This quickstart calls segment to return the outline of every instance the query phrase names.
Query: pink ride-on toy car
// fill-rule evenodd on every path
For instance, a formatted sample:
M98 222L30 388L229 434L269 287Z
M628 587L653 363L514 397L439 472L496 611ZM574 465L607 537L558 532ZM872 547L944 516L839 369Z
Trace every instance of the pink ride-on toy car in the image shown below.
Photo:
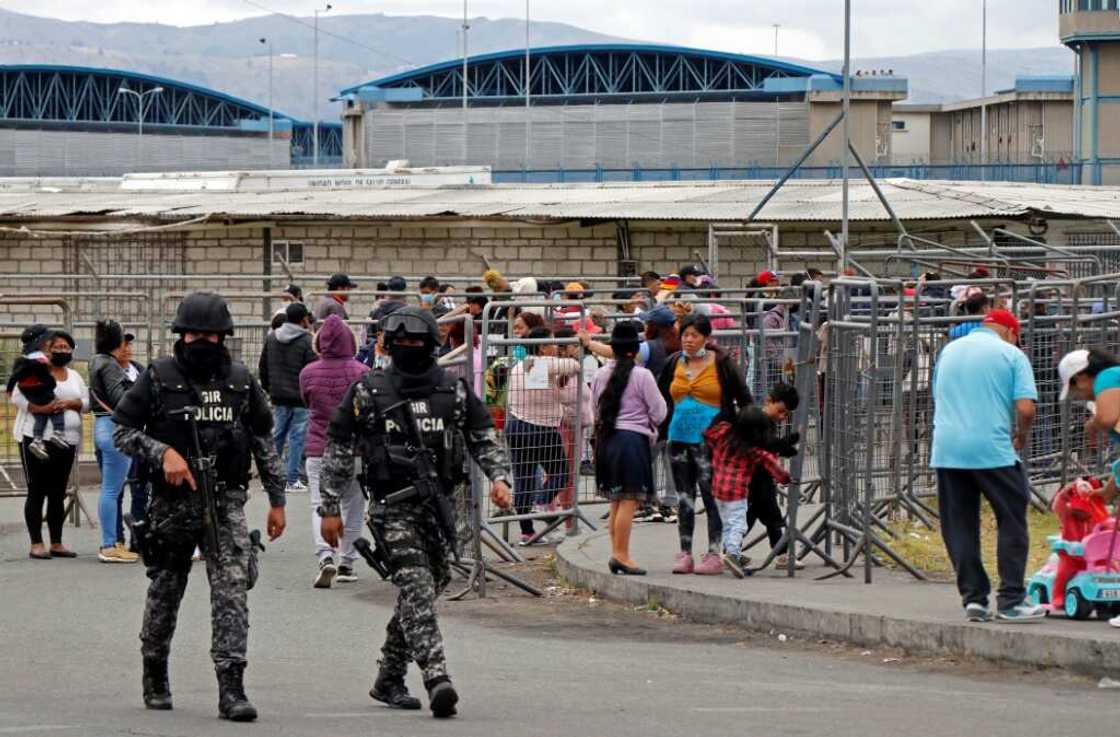
M1066 573L1068 579L1065 584L1064 601L1061 608L1069 618L1080 620L1088 619L1095 610L1100 620L1120 615L1120 541L1114 531L1114 520L1110 519L1096 525L1081 542L1072 542L1053 535L1048 538L1053 555L1045 566L1028 581L1028 595L1033 602L1046 605L1063 600L1062 596L1055 596L1054 587ZM1078 568L1077 572L1061 570L1067 566L1058 556L1065 553L1069 562Z

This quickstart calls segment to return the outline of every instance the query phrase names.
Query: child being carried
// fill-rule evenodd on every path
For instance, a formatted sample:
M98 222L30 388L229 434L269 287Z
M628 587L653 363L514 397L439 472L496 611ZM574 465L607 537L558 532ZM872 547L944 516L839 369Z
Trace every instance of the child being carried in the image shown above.
M51 373L48 358L42 351L36 351L23 356L18 357L13 364L12 381L31 404L46 406L54 402L57 382ZM64 438L65 420L65 412L61 410L51 414L34 414L33 439L28 448L39 460L49 460L49 454L45 441L50 443L61 449L70 449ZM53 432L44 442L44 437L48 420L51 424Z

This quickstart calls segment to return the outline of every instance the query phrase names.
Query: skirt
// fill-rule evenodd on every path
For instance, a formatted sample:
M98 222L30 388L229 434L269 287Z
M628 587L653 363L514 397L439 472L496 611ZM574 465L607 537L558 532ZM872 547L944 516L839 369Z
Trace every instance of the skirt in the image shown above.
M652 464L652 451L651 440L647 435L632 431L620 430L612 434L605 442L597 444L595 465L598 495L611 501L634 500L644 503L653 503L656 494Z

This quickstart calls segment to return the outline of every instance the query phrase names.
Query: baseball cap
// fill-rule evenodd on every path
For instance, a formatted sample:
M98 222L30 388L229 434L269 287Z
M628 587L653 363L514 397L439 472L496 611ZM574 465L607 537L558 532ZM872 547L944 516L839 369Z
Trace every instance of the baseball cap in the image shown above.
M393 276L386 282L387 291L394 292L402 292L407 291L407 282L402 276Z
M778 274L770 270L765 270L767 271L760 272L757 277L757 281L761 287L767 287L776 284L779 280Z
M336 273L329 278L327 284L328 290L333 291L349 288L354 288L357 286L350 278L347 274L341 273Z
M1015 335L1019 335L1021 331L1020 321L1009 311L1000 309L998 310L993 310L983 319L982 324L993 324L1002 326L1012 331Z
M650 323L663 326L670 326L676 323L677 318L673 311L668 307L664 305L660 305L650 310L639 313L639 319L644 323Z
M1060 400L1064 401L1068 395L1071 381L1075 376L1088 368L1089 364L1089 351L1084 348L1067 353L1059 362L1058 369L1061 385Z

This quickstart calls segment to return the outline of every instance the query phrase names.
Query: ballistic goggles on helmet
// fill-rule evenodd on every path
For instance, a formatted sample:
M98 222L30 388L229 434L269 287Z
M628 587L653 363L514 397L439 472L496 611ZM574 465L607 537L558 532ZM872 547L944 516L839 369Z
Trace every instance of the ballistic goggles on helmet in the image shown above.
M429 341L434 344L438 342L438 327L432 317L418 314L408 309L403 309L395 312L381 320L381 330L384 334L387 341L398 338L414 338Z

